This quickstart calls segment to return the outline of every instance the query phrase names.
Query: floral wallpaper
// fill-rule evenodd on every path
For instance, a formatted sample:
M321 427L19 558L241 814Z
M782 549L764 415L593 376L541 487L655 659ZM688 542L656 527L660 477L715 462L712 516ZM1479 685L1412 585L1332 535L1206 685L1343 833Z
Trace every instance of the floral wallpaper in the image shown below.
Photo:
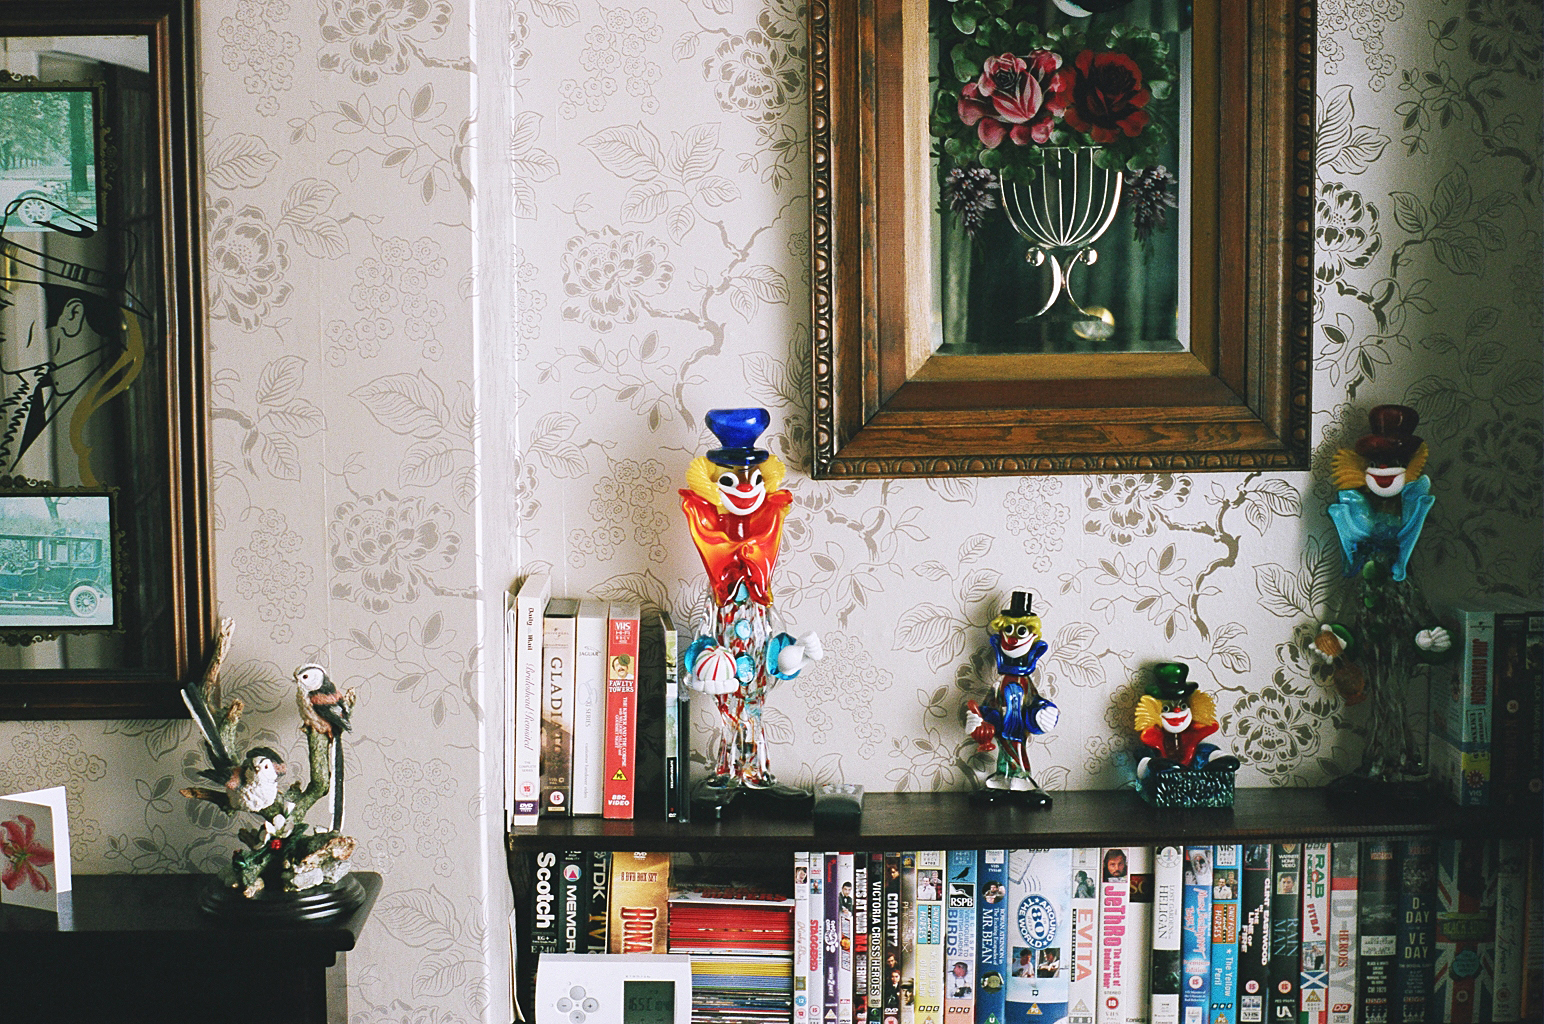
M1319 0L1315 473L814 482L808 478L808 228L804 10L793 0L390 0L208 0L201 9L218 595L239 628L226 683L249 704L248 739L298 752L290 671L313 658L359 692L348 795L360 867L383 873L386 889L349 967L352 1022L507 1021L507 893L497 839L502 645L486 613L516 570L550 567L562 592L641 599L690 623L703 583L675 498L709 407L747 403L774 411L768 443L789 462L795 500L775 581L778 605L796 632L821 630L829 657L769 699L774 768L795 781L854 781L875 790L965 787L960 706L988 685L984 625L1013 589L1031 590L1051 645L1040 676L1064 714L1032 756L1049 788L1111 787L1144 667L1173 657L1218 698L1225 740L1247 756L1242 785L1316 785L1357 763L1359 717L1309 675L1299 628L1321 616L1340 578L1328 517L1328 456L1364 430L1367 407L1401 401L1420 410L1438 500L1411 571L1432 596L1540 595L1544 556L1541 178L1540 9L1528 0ZM77 871L208 871L232 848L232 823L176 794L203 761L184 722L0 723L0 788L68 787ZM487 301L508 293L507 330L489 335ZM492 260L478 247L514 235Z

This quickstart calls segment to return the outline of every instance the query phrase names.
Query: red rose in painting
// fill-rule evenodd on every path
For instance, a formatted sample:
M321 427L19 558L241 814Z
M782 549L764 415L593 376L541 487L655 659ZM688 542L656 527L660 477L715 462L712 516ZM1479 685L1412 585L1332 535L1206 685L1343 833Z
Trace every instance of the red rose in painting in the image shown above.
M14 890L24 882L40 892L49 892L52 888L47 878L36 869L40 866L50 866L54 860L53 852L35 838L35 822L25 815L18 815L16 819L0 822L0 855L5 862L0 882L7 890Z
M1141 71L1131 57L1119 53L1084 50L1073 61L1073 81L1071 100L1064 113L1066 125L1091 137L1096 144L1106 144L1114 141L1120 134L1133 138L1140 134L1151 120L1144 108L1152 97L1149 89L1144 85Z
M1063 68L1061 56L1045 50L1035 50L1026 58L1005 54L987 59L980 77L963 88L958 105L958 115L966 126L975 126L983 145L995 150L1006 137L1016 145L1043 144L1049 141L1053 119L1061 115L1069 103L1073 75Z

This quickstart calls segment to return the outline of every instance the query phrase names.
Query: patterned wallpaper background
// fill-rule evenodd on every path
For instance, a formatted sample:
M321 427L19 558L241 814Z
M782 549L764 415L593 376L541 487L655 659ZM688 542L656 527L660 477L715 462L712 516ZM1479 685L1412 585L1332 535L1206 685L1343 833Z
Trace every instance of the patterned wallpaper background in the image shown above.
M1318 785L1358 762L1357 716L1310 678L1295 630L1321 615L1340 577L1326 506L1328 455L1364 431L1367 407L1397 400L1421 410L1438 500L1412 571L1432 596L1539 595L1544 563L1540 340L1544 327L1540 10L1531 0L1320 0L1314 473L817 482L808 479L808 251L803 11L791 0L388 0L214 0L201 4L219 601L239 625L229 678L251 708L250 739L298 752L289 672L314 658L359 694L349 794L359 866L385 874L385 893L349 967L353 1021L507 1021L506 900L497 837L501 640L484 632L485 609L513 575L500 538L512 531L518 565L551 567L563 592L636 597L689 621L703 582L674 497L689 459L708 445L701 414L718 405L766 404L796 499L776 579L779 605L795 631L822 630L828 658L770 698L774 767L795 781L849 780L876 790L962 787L960 705L987 685L984 625L1012 589L1031 589L1052 647L1040 675L1064 716L1033 756L1048 788L1111 787L1144 666L1179 658L1218 699L1225 739L1245 756L1242 785ZM175 792L203 762L184 722L0 723L0 788L68 787L77 871L208 871L232 848L231 825ZM480 302L507 289L518 298L507 336L478 336ZM513 212L513 251L487 262L477 246L510 232L500 207ZM473 132L475 103L504 117Z

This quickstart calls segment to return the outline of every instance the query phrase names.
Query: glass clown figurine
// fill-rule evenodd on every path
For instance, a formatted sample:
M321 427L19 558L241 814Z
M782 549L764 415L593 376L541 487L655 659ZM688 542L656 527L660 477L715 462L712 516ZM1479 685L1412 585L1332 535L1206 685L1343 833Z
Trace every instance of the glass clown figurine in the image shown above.
M1048 732L1060 718L1055 704L1038 693L1031 676L1049 645L1042 639L1040 618L1031 612L1032 595L1025 591L1013 591L1009 608L1003 610L989 622L989 639L999 680L989 701L984 705L972 700L966 704L966 728L981 752L997 751L995 769L982 780L983 785L973 797L973 804L986 805L1010 798L1029 807L1050 808L1053 799L1041 789L1032 777L1029 758L1030 737Z
M711 774L693 793L694 808L713 813L747 790L772 794L788 800L809 800L807 793L778 785L770 766L762 719L766 694L778 681L791 679L823 653L816 633L797 640L782 629L773 608L771 578L778 553L784 521L793 499L781 486L786 470L780 459L755 444L771 420L765 408L710 409L705 421L721 445L694 459L687 469L687 487L679 491L689 530L708 576L709 618L681 661L689 687L712 698L720 722L711 760Z
M1348 705L1368 705L1363 731L1366 741L1361 768L1336 784L1342 789L1375 791L1382 795L1389 784L1417 783L1425 774L1424 743L1406 719L1407 688L1412 675L1424 665L1447 658L1452 642L1408 576L1408 563L1434 501L1431 479L1422 472L1430 457L1426 443L1415 433L1419 420L1416 410L1402 405L1379 405L1369 412L1370 432L1336 453L1331 466L1338 499L1326 509L1339 541L1345 577L1349 582L1338 621L1321 622L1308 647L1317 663L1313 672L1336 689Z
M1225 807L1233 805L1233 777L1240 765L1238 758L1224 752L1213 740L1219 728L1213 699L1188 678L1188 666L1178 662L1163 662L1154 667L1153 678L1135 707L1134 727L1145 750L1136 767L1139 790L1148 802L1165 807Z

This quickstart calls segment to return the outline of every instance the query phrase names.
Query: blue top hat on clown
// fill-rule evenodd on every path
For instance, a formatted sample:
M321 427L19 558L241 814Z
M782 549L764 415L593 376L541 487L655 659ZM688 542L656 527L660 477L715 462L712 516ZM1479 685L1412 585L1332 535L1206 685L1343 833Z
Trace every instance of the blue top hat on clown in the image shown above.
M711 409L704 419L720 445L691 461L679 496L690 534L707 573L712 600L711 620L688 649L683 660L690 686L715 698L721 729L712 755L713 773L708 783L724 788L743 786L766 790L774 785L761 725L764 695L775 680L791 679L823 654L816 633L797 639L773 625L771 577L779 549L783 524L794 498L781 485L787 470L779 458L756 444L771 422L765 408Z

